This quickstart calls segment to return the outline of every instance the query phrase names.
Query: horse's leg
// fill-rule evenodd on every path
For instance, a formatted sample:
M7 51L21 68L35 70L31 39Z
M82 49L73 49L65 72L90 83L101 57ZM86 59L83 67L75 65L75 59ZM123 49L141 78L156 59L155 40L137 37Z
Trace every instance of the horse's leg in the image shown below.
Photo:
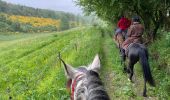
M146 92L147 92L146 87L146 79L144 79L144 85L143 96L146 97L147 97Z
M146 52L147 61L149 59L149 55L147 49L145 49L145 54Z
M123 71L126 72L126 68L127 70L125 63L126 58L125 51L122 47L122 45L124 41L124 39L122 33L118 33L116 39L117 37L117 41L120 52L121 64L122 66L123 64Z
M134 66L137 62L138 61L137 56L131 54L130 53L128 57L129 59L129 60L127 72L130 73L129 78L132 83L132 79L134 72Z
M134 66L135 62L132 62L130 58L129 61L130 59L128 66L127 72L129 73L129 78L131 82L133 82L132 79L134 72Z

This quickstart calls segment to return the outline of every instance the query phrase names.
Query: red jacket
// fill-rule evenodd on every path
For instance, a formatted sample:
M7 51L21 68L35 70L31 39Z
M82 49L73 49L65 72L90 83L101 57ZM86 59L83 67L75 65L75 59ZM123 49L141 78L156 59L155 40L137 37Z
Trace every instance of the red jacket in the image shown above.
M118 27L122 30L126 30L131 24L131 21L126 18L125 19L124 17L120 19L118 23Z

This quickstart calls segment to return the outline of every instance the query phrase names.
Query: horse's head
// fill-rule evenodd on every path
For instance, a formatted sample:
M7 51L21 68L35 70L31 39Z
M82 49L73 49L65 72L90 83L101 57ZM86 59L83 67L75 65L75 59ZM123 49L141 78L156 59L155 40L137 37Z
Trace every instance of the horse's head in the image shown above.
M67 84L67 89L68 87L71 91L71 100L87 100L88 94L87 87L89 78L88 78L90 74L89 73L97 74L98 76L98 72L100 68L100 60L98 55L96 55L92 63L87 67L85 66L81 66L77 68L73 68L71 65L67 64L61 59L62 63L63 61L66 76L67 76L68 81Z

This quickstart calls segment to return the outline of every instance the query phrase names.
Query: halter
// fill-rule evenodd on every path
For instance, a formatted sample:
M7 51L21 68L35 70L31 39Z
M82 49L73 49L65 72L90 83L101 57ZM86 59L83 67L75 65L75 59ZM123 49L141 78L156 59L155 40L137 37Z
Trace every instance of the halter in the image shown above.
M74 100L74 96L75 86L77 85L77 81L81 78L83 74L80 74L77 76L76 77L74 80L72 85L71 86L72 90L71 88L71 100Z

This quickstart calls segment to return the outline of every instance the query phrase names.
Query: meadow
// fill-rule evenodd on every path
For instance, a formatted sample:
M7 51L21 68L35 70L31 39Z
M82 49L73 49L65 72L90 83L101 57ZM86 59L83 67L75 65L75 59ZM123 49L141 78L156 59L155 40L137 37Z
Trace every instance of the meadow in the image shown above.
M44 99L51 100L69 100L69 93L66 88L66 78L64 74L63 66L57 57L60 51L62 57L66 63L70 64L75 67L82 65L86 65L90 64L94 56L98 53L100 54L102 64L101 73L101 78L108 93L112 100L118 99L122 100L123 99L127 100L130 99L139 100L144 99L141 95L143 87L143 79L141 67L139 67L139 63L135 68L135 84L130 83L127 78L126 74L122 72L122 68L120 63L119 52L110 36L107 31L92 27L77 28L65 31L60 32L44 33L39 33L35 34L31 33L23 33L9 34L1 33L0 36L0 100L6 100L10 99L19 100L40 100ZM150 61L152 72L157 84L161 86L153 88L148 85L148 99L154 100L161 99L169 99L169 89L168 91L170 81L168 77L169 71L162 70L158 69L157 64L153 58L151 57ZM151 45L149 50L151 51L157 47L156 44ZM166 46L168 45L164 45L165 47L162 46L165 50ZM169 55L165 55L167 56L169 61ZM152 57L152 52L150 52Z
M70 63L76 66L83 64L87 64L92 60L94 55L99 51L101 33L94 29L81 29L71 30L63 32L44 34L37 34L39 35L32 34L28 34L8 35L1 35L0 44L0 73L0 99L6 99L10 98L17 99L32 99L30 98L39 99L43 99L47 98L51 99L58 98L63 99L68 97L68 93L66 93L65 84L65 80L64 72L60 64L60 62L57 58L58 53L60 52L63 59L68 63Z

